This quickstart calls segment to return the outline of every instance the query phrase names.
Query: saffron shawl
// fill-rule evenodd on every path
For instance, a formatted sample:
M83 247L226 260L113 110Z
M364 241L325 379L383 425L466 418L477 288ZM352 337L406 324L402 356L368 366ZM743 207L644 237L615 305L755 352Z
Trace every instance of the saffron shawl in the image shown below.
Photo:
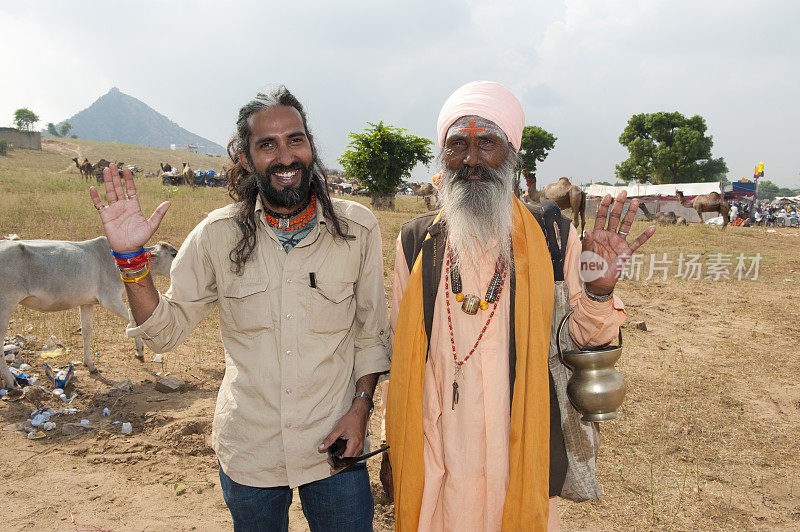
M511 409L509 449L510 479L503 510L503 530L546 530L548 518L549 444L549 392L548 357L554 298L554 277L546 241L539 224L523 204L514 197L513 229L512 238L516 281L515 316L516 377ZM396 531L417 531L424 481L422 396L428 343L424 325L421 262L421 252L415 261L401 304L396 328L387 407L386 430L393 475Z

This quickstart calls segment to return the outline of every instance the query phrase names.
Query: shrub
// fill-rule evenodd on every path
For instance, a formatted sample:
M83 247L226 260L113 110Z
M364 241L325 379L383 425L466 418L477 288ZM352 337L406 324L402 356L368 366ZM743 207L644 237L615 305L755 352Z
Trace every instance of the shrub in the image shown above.
M0 156L6 156L7 154L8 147L8 143L5 139L0 139Z

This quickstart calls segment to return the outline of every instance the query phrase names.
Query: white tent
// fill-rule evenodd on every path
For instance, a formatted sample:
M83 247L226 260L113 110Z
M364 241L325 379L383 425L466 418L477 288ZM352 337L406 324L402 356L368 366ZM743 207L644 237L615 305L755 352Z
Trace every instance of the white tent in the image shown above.
M673 212L678 216L683 216L688 222L698 222L703 221L694 209L681 205L677 200L676 191L683 192L685 199L690 200L699 195L715 192L722 194L721 182L706 182L704 183L687 183L656 185L642 184L635 184L627 186L608 186L592 184L585 189L587 196L586 216L594 216L600 203L600 199L607 194L611 194L614 198L622 190L626 190L628 200L638 198L652 214L663 212ZM644 218L643 212L638 212L636 218ZM716 216L708 212L707 217Z
M607 193L615 197L620 191L625 190L629 199L635 197L646 200L653 199L659 199L676 198L676 191L681 191L686 199L690 199L696 196L713 192L722 193L721 183L717 182L706 182L702 183L686 183L657 185L641 184L635 184L627 186L610 186L591 184L586 190L587 196L604 197Z
M781 202L785 200L792 203L800 203L800 195L796 196L794 196L788 197L790 196L782 197L776 197L774 201L773 200L773 204L780 204Z

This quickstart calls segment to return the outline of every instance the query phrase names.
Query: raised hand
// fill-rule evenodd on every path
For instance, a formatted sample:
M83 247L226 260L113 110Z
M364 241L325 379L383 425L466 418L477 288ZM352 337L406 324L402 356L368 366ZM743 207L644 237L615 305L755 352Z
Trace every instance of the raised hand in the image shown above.
M116 166L112 164L103 170L106 198L108 205L104 205L96 188L92 186L89 191L91 199L100 216L106 236L113 251L120 253L125 253L137 251L145 245L156 231L170 204L168 201L160 204L149 218L145 218L141 210L133 178L129 169L124 169L122 179Z
M624 265L634 252L655 233L656 227L650 226L630 243L626 240L639 206L639 199L633 199L620 225L620 220L627 194L623 189L614 201L611 195L606 195L599 206L595 221L594 229L585 231L582 243L581 272L599 272L595 275L584 275L586 289L594 294L602 296L612 292L621 274ZM598 263L607 267L601 275L597 267ZM614 205L609 216L608 212L613 200Z

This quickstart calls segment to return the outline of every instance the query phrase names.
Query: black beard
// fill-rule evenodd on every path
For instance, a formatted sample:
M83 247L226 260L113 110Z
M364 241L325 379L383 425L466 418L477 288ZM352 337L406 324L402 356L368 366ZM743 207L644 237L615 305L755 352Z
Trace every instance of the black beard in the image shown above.
M296 206L303 202L308 196L311 183L311 171L309 167L305 167L299 161L287 166L278 164L268 167L263 174L257 171L255 172L257 188L269 205L281 208L291 208ZM280 190L276 189L271 182L271 174L278 172L286 172L299 169L302 173L300 182L298 185Z

